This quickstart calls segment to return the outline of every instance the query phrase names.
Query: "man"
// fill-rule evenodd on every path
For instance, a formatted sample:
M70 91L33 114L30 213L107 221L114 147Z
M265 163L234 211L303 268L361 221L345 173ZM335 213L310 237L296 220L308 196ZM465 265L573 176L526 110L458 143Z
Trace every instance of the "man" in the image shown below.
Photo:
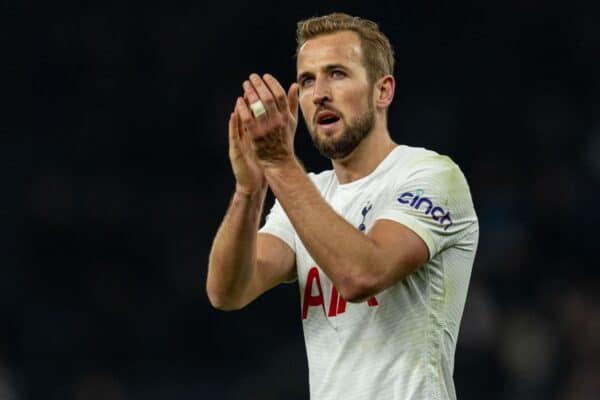
M387 110L394 96L393 53L388 40L371 21L336 13L298 23L297 80L286 92L273 76L252 74L243 84L244 96L238 98L229 122L229 156L237 183L231 204L215 237L209 261L207 292L212 305L223 310L241 309L271 287L297 279L301 295L301 313L309 365L311 398L322 400L452 399L456 398L452 377L454 352L478 238L478 223L466 180L458 167L448 158L428 150L398 145L391 140L387 127ZM307 175L294 153L293 139L297 124L299 105L316 148L333 162L333 170ZM271 189L277 200L261 230L257 231L267 187Z

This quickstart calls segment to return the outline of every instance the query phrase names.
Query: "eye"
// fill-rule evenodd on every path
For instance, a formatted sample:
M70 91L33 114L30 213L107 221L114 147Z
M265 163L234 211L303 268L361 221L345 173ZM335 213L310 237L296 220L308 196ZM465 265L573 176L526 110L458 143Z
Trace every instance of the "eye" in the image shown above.
M345 77L346 75L346 73L344 71L335 69L331 72L331 76L335 79L340 79Z
M300 83L299 81L301 87L304 88L312 86L312 85L314 82L314 78L310 77L306 77L302 79L301 79Z

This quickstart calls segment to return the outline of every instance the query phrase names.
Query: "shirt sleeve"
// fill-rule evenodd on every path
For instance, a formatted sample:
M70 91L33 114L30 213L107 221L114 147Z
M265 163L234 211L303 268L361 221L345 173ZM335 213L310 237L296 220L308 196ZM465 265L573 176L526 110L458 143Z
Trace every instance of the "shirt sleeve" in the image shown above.
M295 239L295 231L289 219L277 199L275 202L269 213L267 214L265 224L259 229L259 233L265 233L273 235L285 242L294 252L296 252Z
M386 199L386 204L375 219L387 219L403 224L416 233L427 245L430 259L436 256L439 252L456 244L463 237L473 229L477 229L477 219L474 209L468 184L460 168L447 157L437 155L415 163L406 177L393 186L391 198Z

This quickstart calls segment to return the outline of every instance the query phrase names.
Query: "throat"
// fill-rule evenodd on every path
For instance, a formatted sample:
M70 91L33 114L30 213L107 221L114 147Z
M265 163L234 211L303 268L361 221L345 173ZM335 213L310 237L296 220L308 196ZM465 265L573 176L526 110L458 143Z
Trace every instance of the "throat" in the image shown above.
M374 150L366 143L361 143L354 151L344 158L332 160L334 170L339 183L344 184L350 183L363 178L374 172L381 163L398 145L389 138L384 143L380 143Z

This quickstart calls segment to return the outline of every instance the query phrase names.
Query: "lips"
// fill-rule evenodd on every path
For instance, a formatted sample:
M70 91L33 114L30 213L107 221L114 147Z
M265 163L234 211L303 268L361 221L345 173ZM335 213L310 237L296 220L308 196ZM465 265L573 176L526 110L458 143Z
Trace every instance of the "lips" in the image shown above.
M318 125L328 125L332 124L336 122L340 119L339 115L335 112L330 110L323 110L318 112L317 112L315 120Z

